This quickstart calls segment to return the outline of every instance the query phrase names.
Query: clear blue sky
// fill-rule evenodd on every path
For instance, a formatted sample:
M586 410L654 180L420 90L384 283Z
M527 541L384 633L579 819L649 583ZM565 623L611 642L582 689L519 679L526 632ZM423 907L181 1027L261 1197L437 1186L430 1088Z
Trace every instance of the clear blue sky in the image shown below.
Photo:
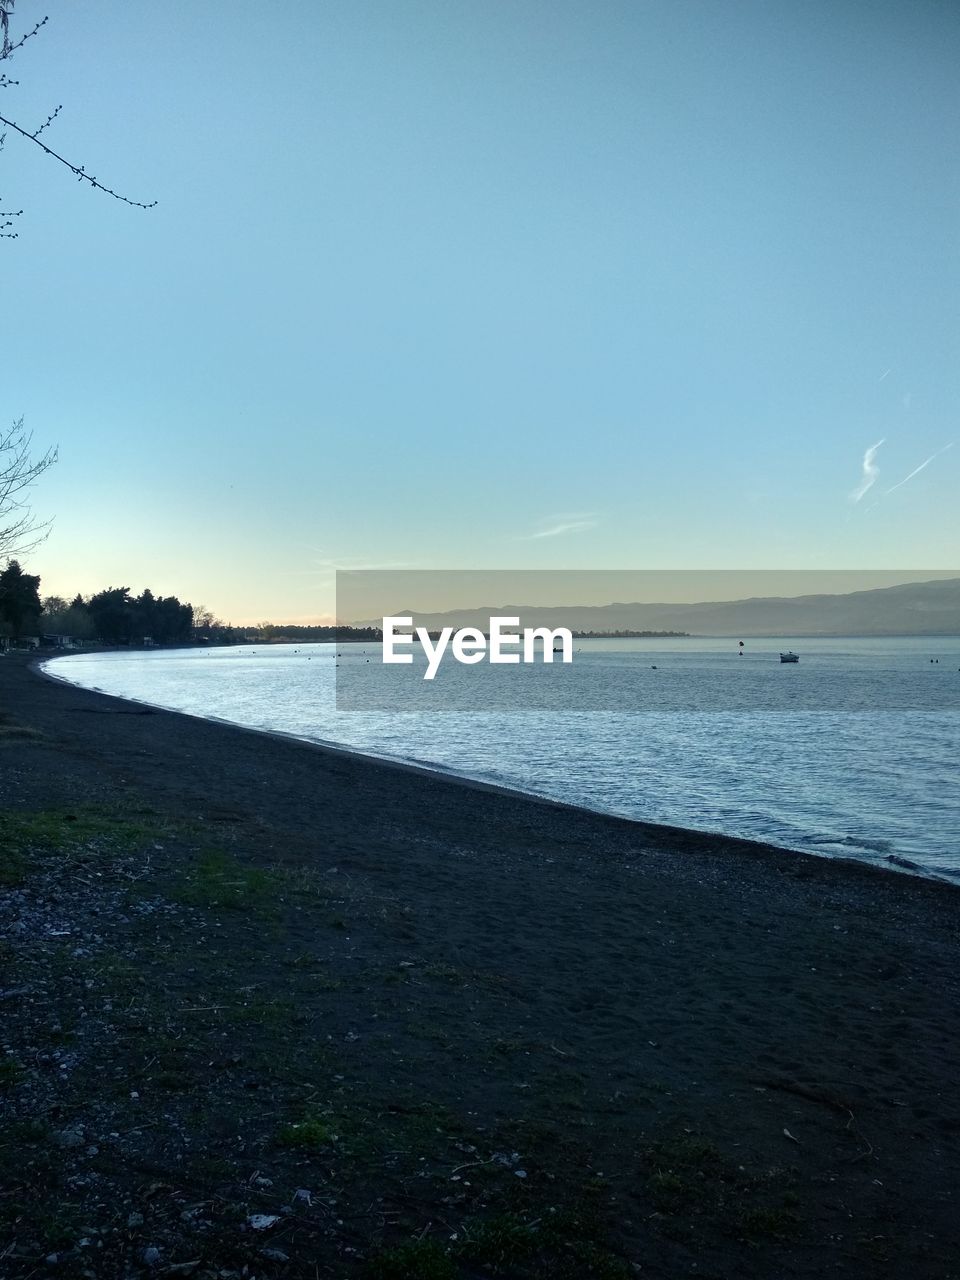
M57 517L52 537L28 559L46 595L124 584L178 595L232 620L313 620L333 608L332 567L553 568L951 568L960 565L960 8L951 0L728 0L580 0L320 0L54 4L17 0L17 30L50 11L45 30L6 67L22 84L0 93L0 112L34 128L61 102L48 143L121 192L160 204L144 213L92 192L24 141L9 135L0 160L0 208L24 208L17 240L0 242L4 327L0 413L25 418L39 444L60 442L61 460L36 491L36 510Z

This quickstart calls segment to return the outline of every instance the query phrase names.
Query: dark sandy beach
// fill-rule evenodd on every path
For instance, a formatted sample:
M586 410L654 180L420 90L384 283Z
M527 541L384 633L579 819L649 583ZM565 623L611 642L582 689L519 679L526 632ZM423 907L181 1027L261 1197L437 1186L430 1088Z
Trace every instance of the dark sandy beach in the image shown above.
M925 1277L960 1277L959 891L952 886L738 841L623 821L104 697L50 681L14 653L0 660L0 1039L7 1055L0 1095L0 1276L101 1275L472 1277L486 1276Z

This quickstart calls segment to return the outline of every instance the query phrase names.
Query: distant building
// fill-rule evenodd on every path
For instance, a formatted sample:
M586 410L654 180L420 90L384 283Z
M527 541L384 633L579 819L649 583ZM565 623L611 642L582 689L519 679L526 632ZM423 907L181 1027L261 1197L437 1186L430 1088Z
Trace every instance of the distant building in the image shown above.
M79 647L79 642L69 635L46 633L39 636L39 643L42 648L67 649Z

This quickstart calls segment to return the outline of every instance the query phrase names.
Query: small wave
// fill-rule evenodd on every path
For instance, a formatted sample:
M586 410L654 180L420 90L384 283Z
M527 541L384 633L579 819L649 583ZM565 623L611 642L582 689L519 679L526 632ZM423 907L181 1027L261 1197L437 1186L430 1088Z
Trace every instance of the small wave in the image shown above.
M845 836L831 836L822 835L809 837L809 842L819 846L827 846L863 849L870 852L888 855L894 846L891 841L880 839L873 839L865 837Z

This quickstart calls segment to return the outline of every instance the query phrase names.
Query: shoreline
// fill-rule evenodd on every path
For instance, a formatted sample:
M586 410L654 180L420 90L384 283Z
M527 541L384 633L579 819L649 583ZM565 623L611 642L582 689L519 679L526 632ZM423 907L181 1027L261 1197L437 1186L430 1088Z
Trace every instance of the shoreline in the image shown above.
M281 741L383 767L396 769L519 800L525 800L566 811L629 824L636 827L646 836L662 835L664 839L684 843L706 840L715 845L721 843L732 853L752 853L757 856L787 856L835 865L853 872L864 870L874 873L895 875L960 889L960 878L951 877L948 873L929 870L909 859L877 855L875 860L825 853L820 854L804 849L702 828L652 822L605 810L556 799L538 792L488 781L437 763L408 760L368 752L332 741L310 738L278 730L256 728L215 716L206 716L116 694L110 694L79 685L47 669L60 655L38 659L34 655L28 665L40 677L79 691L184 718Z
M954 1076L960 1053L960 896L949 882L881 874L881 868L611 817L486 785L93 693L6 659L0 663L0 945L4 1064L0 1134L0 1254L4 1279L31 1275L54 1253L60 1274L126 1280L156 1249L161 1264L214 1280L224 1271L309 1280L467 1280L493 1273L522 1280L705 1276L947 1280L960 1278L960 1106Z

